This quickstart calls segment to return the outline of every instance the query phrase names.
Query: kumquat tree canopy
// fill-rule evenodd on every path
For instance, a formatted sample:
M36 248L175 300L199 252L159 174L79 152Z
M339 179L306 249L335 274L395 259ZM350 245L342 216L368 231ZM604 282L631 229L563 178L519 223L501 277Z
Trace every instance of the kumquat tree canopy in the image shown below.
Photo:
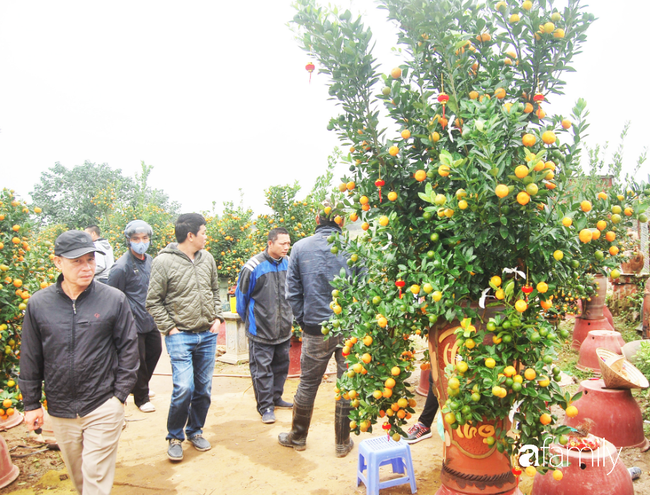
M341 110L327 128L337 133L348 154L349 173L341 181L356 186L347 192L351 220L362 221L363 236L342 235L332 239L332 250L345 250L360 275L335 279L332 304L334 314L323 333L346 332L349 370L337 384L337 394L353 401L352 428L355 432L371 431L378 423L397 439L413 411L413 394L406 381L414 368L413 335L425 336L452 328L455 339L453 357L446 365L439 393L447 430L478 422L504 419L514 410L515 435L506 435L508 427L501 423L483 439L488 446L515 455L521 445L563 435L568 431L547 408L557 404L573 415L572 396L560 390L555 346L568 336L556 329L554 317L563 313L553 296L589 273L607 273L622 262L612 234L644 215L649 193L636 183L583 188L581 137L587 127L585 102L577 101L571 115L552 115L551 104L564 90L563 76L585 45L587 28L594 19L577 0L558 11L550 1L501 1L495 4L455 0L379 1L378 6L397 27L403 62L384 74L373 53L373 34L360 17L321 6L313 0L298 0L293 24L303 49L315 55L317 71L329 77L329 93Z

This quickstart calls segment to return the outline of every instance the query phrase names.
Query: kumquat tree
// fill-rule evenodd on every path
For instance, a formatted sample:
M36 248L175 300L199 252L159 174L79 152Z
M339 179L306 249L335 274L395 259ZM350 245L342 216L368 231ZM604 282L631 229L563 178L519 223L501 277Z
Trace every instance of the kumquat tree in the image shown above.
M404 63L383 75L371 51L373 33L348 11L340 12L316 5L315 0L299 0L293 21L302 48L314 55L319 73L329 76L329 93L342 110L328 125L349 148L349 174L341 182L356 184L348 193L349 219L361 221L365 236L332 238L332 250L345 250L361 275L333 281L333 317L324 327L324 333L349 332L345 349L350 370L337 382L337 394L352 401L351 427L356 433L370 431L378 424L397 440L407 419L414 413L413 394L406 381L414 369L413 336L428 337L434 378L444 417L446 452L442 475L451 479L468 466L458 468L462 452L474 452L465 460L498 456L506 462L502 483L515 483L507 463L517 469L519 448L526 444L543 445L548 440L566 442L567 427L561 425L550 407L561 406L569 416L577 415L573 397L560 389L555 347L569 332L558 330L548 312L554 305L552 294L569 286L585 271L586 249L597 230L604 238L616 219L605 214L615 204L631 208L631 217L642 215L648 203L637 185L629 185L631 195L586 198L582 190L581 137L586 127L584 103L577 104L571 116L551 115L549 104L563 92L562 77L583 45L592 16L575 0L559 11L549 1L507 0L492 4L455 0L380 0L378 5L396 25ZM610 249L588 260L591 265L605 272L621 263L620 254ZM580 206L590 200L599 215ZM547 464L536 469L545 474L551 467ZM607 230L599 229L599 220L607 221Z
M22 410L22 396L17 385L20 360L20 337L23 315L32 293L53 283L55 279L54 267L51 261L53 254L53 244L48 240L41 241L33 235L33 220L42 212L40 207L30 208L25 201L21 201L11 190L3 189L0 193L0 372L0 422L13 415L16 410Z

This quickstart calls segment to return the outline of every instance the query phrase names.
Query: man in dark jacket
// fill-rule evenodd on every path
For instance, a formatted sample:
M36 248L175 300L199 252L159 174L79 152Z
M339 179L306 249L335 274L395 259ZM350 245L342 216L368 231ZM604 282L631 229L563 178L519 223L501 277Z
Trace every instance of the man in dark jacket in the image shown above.
M333 314L330 307L332 287L330 283L340 272L342 268L349 273L345 257L340 254L333 254L327 240L328 236L341 233L341 227L331 220L331 209L327 205L325 210L320 212L316 219L318 225L314 235L299 241L294 245L287 273L286 288L286 297L292 308L293 314L303 330L300 382L294 400L292 427L290 433L281 433L278 438L280 444L301 451L306 448L306 440L312 415L315 398L330 359L334 354L337 362L337 375L339 379L346 370L345 360L340 346L343 336L331 337L325 341L320 325ZM336 402L335 421L336 457L345 457L353 447L353 442L350 438L349 417L350 401L342 398Z
M240 272L236 293L237 309L238 314L245 323L247 335L249 339L249 363L258 411L262 416L262 423L275 423L274 407L292 407L292 404L283 400L282 396L290 362L289 355L292 320L291 308L285 298L285 284L288 261L287 254L291 243L288 231L283 228L275 228L268 233L268 244L265 251L249 259Z
M171 244L162 250L153 262L146 304L146 308L153 317L158 328L165 337L165 344L171 361L173 388L167 424L169 444L167 454L171 461L181 461L183 457L182 443L186 437L198 451L210 451L211 445L201 434L211 402L212 377L214 370L217 338L219 327L223 320L216 263L212 255L203 250L207 240L205 219L200 213L180 214L175 225L175 234L178 244Z
M109 286L94 282L96 248L88 233L73 230L60 234L55 243L55 265L62 272L56 284L35 293L28 304L22 330L20 386L23 395L26 425L31 431L42 427L44 415L40 402L43 382L53 429L70 477L79 493L110 494L113 482L118 442L124 420L124 403L135 382L138 366L137 334L129 305L123 293Z
M162 351L162 345L161 336L152 317L146 310L145 305L151 270L152 257L145 253L149 247L153 231L149 224L141 220L133 220L127 224L124 233L128 249L116 262L111 268L107 284L125 293L135 320L138 336L138 344L140 364L136 383L132 392L134 396L135 405L143 412L155 412L155 407L150 400L149 382L151 378Z

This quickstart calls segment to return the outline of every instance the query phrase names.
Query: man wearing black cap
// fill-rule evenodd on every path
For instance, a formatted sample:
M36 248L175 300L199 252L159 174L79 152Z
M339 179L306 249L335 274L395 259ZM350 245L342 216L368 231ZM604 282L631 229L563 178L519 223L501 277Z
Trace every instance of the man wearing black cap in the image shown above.
M109 286L94 282L96 248L89 234L81 231L69 231L60 235L55 242L55 266L62 272L55 285L36 292L30 300L25 314L22 333L20 384L25 410L25 422L30 431L43 427L44 415L40 402L44 383L52 427L70 476L78 493L109 494L113 483L118 442L124 420L124 403L135 382L139 363L137 335L129 304L124 294Z

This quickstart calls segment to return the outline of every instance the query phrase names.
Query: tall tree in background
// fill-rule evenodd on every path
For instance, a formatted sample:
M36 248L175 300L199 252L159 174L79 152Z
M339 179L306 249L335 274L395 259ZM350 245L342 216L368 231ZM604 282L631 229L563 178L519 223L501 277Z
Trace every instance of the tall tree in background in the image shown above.
M81 165L69 169L58 162L47 171L43 172L39 183L35 185L34 189L30 195L34 203L40 205L43 210L42 220L44 224L63 224L70 228L83 228L88 225L96 223L97 219L101 217L102 205L94 203L93 199L101 192L110 188L114 189L116 197L111 200L131 202L135 195L135 185L133 179L123 175L120 169L113 169L107 164L98 164L86 161Z
M69 228L83 228L91 224L96 224L113 212L128 210L136 211L144 210L147 205L153 205L172 214L177 214L180 204L169 201L169 196L161 190L148 187L147 182L153 167L142 162L142 172L134 178L124 175L120 169L112 169L107 163L99 164L86 161L82 164L69 169L58 162L47 171L42 173L40 181L31 193L32 201L43 209L42 221L45 225L62 224Z

